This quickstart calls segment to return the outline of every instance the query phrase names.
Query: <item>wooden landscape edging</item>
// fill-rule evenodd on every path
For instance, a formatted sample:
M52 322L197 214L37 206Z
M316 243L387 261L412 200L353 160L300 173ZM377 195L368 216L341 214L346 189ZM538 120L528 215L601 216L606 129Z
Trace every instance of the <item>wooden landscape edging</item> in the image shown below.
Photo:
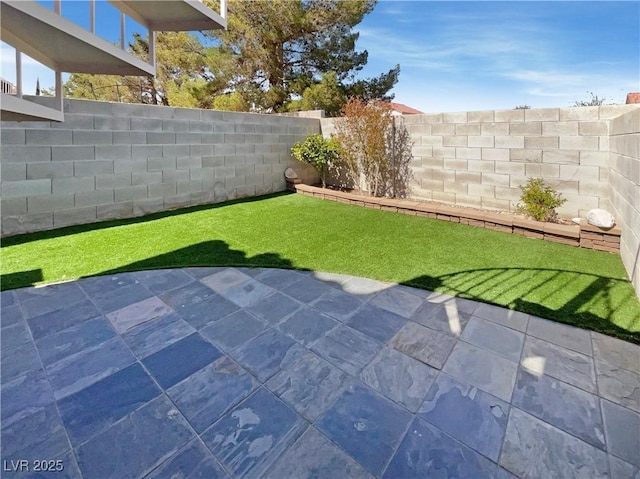
M579 225L567 225L535 221L514 216L509 214L458 207L406 199L401 199L370 197L302 184L289 184L288 189L302 194L343 203L425 217L491 229L497 231L550 241L577 247L619 253L620 247L620 229L617 225L610 229L603 229L584 222Z

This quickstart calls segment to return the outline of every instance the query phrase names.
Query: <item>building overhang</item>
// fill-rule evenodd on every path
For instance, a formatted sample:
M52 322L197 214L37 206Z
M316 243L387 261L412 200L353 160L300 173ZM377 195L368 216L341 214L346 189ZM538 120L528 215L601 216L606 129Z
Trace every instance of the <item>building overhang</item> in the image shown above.
M51 69L62 72L142 76L155 75L155 67L95 35L43 6L36 3L17 0L3 0L0 3L1 39Z
M203 3L197 0L176 0L172 1L160 0L108 0L123 12L150 30L157 31L204 31L227 28L227 20L209 8Z
M34 102L9 94L0 94L0 119L3 121L55 121L60 122L64 121L64 112L44 106Z

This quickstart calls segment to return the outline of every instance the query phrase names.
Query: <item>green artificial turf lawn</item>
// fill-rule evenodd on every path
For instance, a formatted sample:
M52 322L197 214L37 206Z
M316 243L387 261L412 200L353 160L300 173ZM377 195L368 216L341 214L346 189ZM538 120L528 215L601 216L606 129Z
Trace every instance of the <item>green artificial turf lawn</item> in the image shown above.
M353 206L292 194L279 194L263 197L152 215L142 218L87 225L7 238L2 241L2 290L100 274L158 268L216 265L294 268L342 273L400 283L491 303L601 332L640 343L640 305L618 255L582 249L458 224Z

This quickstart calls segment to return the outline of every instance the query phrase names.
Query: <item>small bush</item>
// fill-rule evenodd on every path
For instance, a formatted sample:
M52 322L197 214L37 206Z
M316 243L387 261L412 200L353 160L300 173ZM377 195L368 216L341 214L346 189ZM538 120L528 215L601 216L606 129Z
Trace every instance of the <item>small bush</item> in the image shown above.
M327 168L336 160L338 156L339 146L337 142L334 138L326 139L320 134L316 134L308 137L303 141L297 143L292 147L291 152L293 157L298 160L309 164L317 170L321 178L322 186L325 187L325 176Z
M542 178L530 178L525 186L519 186L522 191L521 200L517 207L517 212L530 216L539 221L551 221L556 218L557 214L554 209L566 203L566 199L562 198L560 193L556 192L552 187L546 184Z

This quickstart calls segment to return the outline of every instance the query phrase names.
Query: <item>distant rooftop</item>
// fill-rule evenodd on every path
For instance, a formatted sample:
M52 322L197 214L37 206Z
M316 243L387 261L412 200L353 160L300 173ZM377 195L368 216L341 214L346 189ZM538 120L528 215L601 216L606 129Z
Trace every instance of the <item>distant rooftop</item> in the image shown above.
M640 92L634 92L632 93L628 93L627 96L626 100L626 104L640 104Z
M413 114L423 114L423 112L400 103L390 102L388 102L388 103L394 111L400 114L408 114L406 115Z

